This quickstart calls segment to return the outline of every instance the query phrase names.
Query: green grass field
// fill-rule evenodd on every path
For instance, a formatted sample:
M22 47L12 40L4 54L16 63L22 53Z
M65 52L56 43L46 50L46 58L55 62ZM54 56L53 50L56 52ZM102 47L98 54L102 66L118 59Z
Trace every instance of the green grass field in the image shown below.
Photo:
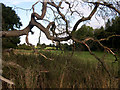
M98 61L91 55L86 51L74 52L73 56L71 51L61 51L49 50L41 51L41 50L38 52L43 54L48 58L54 59L52 60L46 59L42 56L39 54L35 54L28 50L19 50L18 49L17 54L3 55L3 60L7 62L13 62L19 65L24 68L23 72L21 69L10 66L5 66L3 69L3 76L15 82L15 86L14 84L13 88L116 88L118 85L118 81L113 77L116 77L118 72L118 63L112 63L115 59L112 55L107 53L106 52L105 56L103 52L93 52L98 56L102 58L104 58L104 60L107 65L107 67L109 71L112 75L112 77L109 77L107 73L106 73L104 69ZM3 87L9 87L9 85L8 84L4 82L3 85ZM47 71L49 72L44 72Z

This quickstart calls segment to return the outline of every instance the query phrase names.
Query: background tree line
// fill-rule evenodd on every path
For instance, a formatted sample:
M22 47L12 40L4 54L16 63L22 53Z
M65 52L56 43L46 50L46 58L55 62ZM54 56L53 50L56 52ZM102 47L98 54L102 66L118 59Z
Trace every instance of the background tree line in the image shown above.
M120 17L117 16L116 18L110 20L109 18L107 22L105 25L105 27L101 27L96 29L93 29L92 27L84 25L79 29L75 32L74 36L78 39L81 40L86 38L87 37L93 37L97 39L107 38L113 35L119 35L120 33L120 29L119 31L120 25ZM106 46L113 49L119 49L120 47L120 41L119 37L112 37L110 38L108 39L110 40L102 41L101 43ZM100 46L98 43L92 41L88 41L87 44L89 44L92 51L93 50L95 51L100 50L98 51L103 51L103 48L101 47ZM87 50L87 49L84 45L78 44L80 43L75 42L75 50Z

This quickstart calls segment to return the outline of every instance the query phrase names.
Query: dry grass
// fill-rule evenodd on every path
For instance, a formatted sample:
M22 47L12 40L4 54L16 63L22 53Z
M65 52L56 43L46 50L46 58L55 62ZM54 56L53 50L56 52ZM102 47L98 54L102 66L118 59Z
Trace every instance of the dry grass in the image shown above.
M88 54L84 55L84 60L82 54L75 54L72 58L70 54L71 53L61 53L56 51L56 53L53 53L53 51L51 52L40 52L47 56L49 58L54 58L54 61L47 60L39 54L36 56L37 55L30 53L32 52L26 52L31 54L27 55L29 54L21 54L18 52L17 54L11 55L5 55L3 56L3 60L7 62L7 61L11 61L19 65L25 69L26 70L22 71L16 68L9 66L5 66L3 69L3 76L15 82L15 86L12 86L12 88L117 88L118 86L118 81L114 78L117 74L117 63L113 64L109 64L111 63L109 60L108 67L109 65L109 70L112 74L113 76L111 79L107 74L98 62L93 60L95 58L89 56ZM3 87L6 88L10 88L7 83L3 82ZM108 58L109 57L105 58L108 59ZM81 59L80 57L81 55Z

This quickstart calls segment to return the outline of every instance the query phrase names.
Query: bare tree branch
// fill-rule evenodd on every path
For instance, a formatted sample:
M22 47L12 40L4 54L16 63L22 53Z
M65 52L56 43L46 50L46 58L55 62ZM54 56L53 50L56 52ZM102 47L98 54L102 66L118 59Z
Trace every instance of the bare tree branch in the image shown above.
M76 30L79 24L84 21L89 20L90 20L97 10L97 9L99 5L100 4L95 4L95 7L94 8L88 17L84 18L86 17L83 17L79 20L77 21L73 28L72 32L73 34Z
M19 30L9 31L0 31L0 37L9 37L14 36L12 37L17 36L27 35L28 31L29 33L33 27L29 22L29 25L25 28L23 30Z
M113 37L120 37L120 35L113 35L109 36L109 37L98 40L99 41L103 41L108 40Z
M41 53L39 54L45 58L45 59L53 61L51 60L55 60L54 59L48 58L44 55Z
M120 11L113 6L112 4L108 4L107 2L102 3L98 2L89 2L87 3L97 4L101 5L106 6L114 10L120 15Z
M87 48L90 54L94 56L101 64L110 77L111 77L111 75L105 64L102 59L101 59L91 51L90 47L86 44L86 40L87 41L91 39L94 40L92 38L88 38L83 41L80 41L76 39L72 38L73 40L80 43L85 45Z
M3 81L7 82L9 84L13 85L15 84L11 81L7 79L0 75L0 79Z

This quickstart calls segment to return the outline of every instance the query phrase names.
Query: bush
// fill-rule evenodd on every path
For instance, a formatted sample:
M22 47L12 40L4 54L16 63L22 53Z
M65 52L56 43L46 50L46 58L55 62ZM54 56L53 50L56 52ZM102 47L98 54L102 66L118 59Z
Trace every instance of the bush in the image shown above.
M32 48L32 47L27 45L25 43L21 45L18 45L17 49L18 49L31 50Z

